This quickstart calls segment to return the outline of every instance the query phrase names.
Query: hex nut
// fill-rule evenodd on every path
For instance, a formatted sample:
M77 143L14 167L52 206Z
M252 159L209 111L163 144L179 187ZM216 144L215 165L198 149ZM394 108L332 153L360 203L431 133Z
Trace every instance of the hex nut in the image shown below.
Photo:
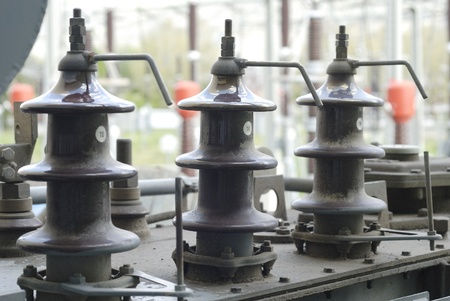
M445 248L444 244L436 244L435 248L436 246L436 249L444 249Z
M2 199L22 199L30 197L30 185L27 183L20 182L18 183L0 183L0 195Z
M286 277L279 277L279 282L282 283L289 283L290 282L290 278Z
M134 272L134 268L130 265L129 264L126 264L122 265L119 269L120 274L123 275L132 274Z
M240 293L242 292L242 288L240 287L231 287L230 290L231 293Z
M375 262L374 258L365 258L363 262L365 264L373 264Z
M335 271L333 268L325 267L323 269L324 274L325 273L334 273Z
M76 273L69 277L69 282L73 284L82 284L86 283L86 279L83 275L79 273Z
M6 180L12 180L14 179L16 174L15 170L11 167L10 166L6 166L2 168L1 176Z
M221 258L224 259L230 259L234 258L234 251L233 253L231 247L225 247L223 251L221 253Z
M286 226L280 226L275 229L275 233L279 235L286 235L290 234L290 229Z
M402 251L401 254L403 256L410 256L411 254L411 252L409 251Z
M23 275L26 277L35 277L37 274L37 268L32 265L27 265L23 270Z
M15 151L11 148L10 147L6 147L0 151L0 157L1 159L6 161L10 161L14 160L15 155Z
M428 211L427 208L420 208L417 213L417 216L420 217L426 217L428 215Z

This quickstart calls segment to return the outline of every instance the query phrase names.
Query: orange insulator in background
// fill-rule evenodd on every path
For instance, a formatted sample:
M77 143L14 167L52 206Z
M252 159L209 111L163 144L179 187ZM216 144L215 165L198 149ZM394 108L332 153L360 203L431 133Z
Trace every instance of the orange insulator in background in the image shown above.
M201 89L199 84L193 81L180 81L175 84L174 91L174 98L176 103L177 103L183 99L193 96L199 93L200 93ZM192 118L199 113L195 111L182 110L177 107L177 111L181 116L184 119Z
M387 99L391 103L392 107L392 112L393 118L396 123L405 123L413 117L415 113L415 98L416 92L414 83L410 81L391 81L388 87Z
M35 91L32 85L24 83L16 83L12 84L9 90L9 98L11 105L12 108L14 108L14 103L17 102L22 102L35 98Z

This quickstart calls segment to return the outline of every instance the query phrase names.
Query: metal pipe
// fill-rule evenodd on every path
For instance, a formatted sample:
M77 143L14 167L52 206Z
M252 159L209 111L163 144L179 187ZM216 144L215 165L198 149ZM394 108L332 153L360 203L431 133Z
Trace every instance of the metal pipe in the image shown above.
M168 91L156 65L153 58L147 54L103 54L101 55L96 55L93 57L95 61L123 61L142 60L147 61L153 73L159 88L163 97L165 101L168 106L172 105L172 101L169 95Z
M178 177L175 180L176 193L175 196L176 218L176 255L177 277L177 282L176 289L181 291L185 289L184 280L184 273L183 252L184 254L183 245L183 241L182 214L182 210L184 194L185 183L182 178ZM177 297L178 301L182 301L185 299L182 297Z
M316 92L315 88L312 84L306 71L302 65L296 62L283 62L261 61L248 61L244 60L241 61L242 65L247 67L251 66L260 67L272 67L293 68L297 68L300 72L308 88L311 93L317 107L322 108L323 104Z
M426 199L428 222L429 228L428 235L432 235L436 234L436 231L434 230L433 211L432 186L431 183L430 167L429 162L429 155L428 151L424 151L424 157L425 173L426 195ZM434 251L435 247L434 241L430 240L430 250Z

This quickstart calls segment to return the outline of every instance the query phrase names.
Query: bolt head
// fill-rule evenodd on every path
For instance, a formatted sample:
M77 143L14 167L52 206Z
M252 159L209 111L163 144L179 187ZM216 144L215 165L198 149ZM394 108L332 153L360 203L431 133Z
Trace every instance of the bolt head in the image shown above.
M276 234L282 235L286 235L290 234L290 229L286 226L280 226L275 229Z
M436 246L436 249L444 249L445 248L444 244L436 244L435 248Z
M368 264L373 264L375 262L374 258L365 258L363 262L363 263Z
M420 217L426 217L428 215L428 211L427 208L420 208L417 213L417 216Z
M6 161L11 161L13 160L15 156L15 152L12 148L8 147L6 147L0 151L0 158Z
M23 275L26 277L35 277L37 274L37 268L32 265L27 265L23 270Z
M233 253L231 247L225 247L221 254L221 258L224 259L230 259L234 258L234 251Z
M13 180L15 178L16 172L13 168L9 166L6 166L2 168L1 175L5 180Z
M422 173L422 170L420 169L412 169L411 168L410 173L414 174L418 174Z
M290 282L290 278L286 277L280 277L279 280L280 283L289 283Z
M79 273L76 273L69 277L69 282L73 284L82 284L86 283L86 279L83 275Z
M325 267L324 269L323 267L323 272L326 273L334 273L335 272L334 268Z
M411 252L409 251L402 251L401 254L403 256L410 256L411 254Z
M132 274L134 272L134 268L130 265L129 264L126 264L122 265L119 269L119 271L121 275Z
M242 288L240 287L232 287L231 289L230 287L230 292L233 293L240 293L242 292Z

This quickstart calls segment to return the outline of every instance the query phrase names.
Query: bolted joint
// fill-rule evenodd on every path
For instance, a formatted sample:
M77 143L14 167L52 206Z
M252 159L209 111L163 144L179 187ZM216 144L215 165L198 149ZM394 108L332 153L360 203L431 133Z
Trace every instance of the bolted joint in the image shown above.
M306 223L302 222L298 222L296 226L295 227L295 231L302 232L307 232L307 227Z

